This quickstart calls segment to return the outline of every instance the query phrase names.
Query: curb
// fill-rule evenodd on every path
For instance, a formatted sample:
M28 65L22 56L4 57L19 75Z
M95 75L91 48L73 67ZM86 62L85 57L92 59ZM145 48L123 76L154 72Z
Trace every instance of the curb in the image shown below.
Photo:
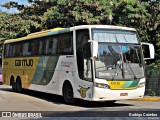
M146 97L142 98L134 99L132 100L143 101L160 101L160 97Z

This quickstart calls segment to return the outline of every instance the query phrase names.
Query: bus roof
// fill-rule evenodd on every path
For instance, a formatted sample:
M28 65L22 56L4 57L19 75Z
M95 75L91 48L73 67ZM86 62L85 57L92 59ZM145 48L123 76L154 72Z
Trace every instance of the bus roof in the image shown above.
M107 29L111 29L124 30L132 31L136 31L136 29L128 27L117 26L111 25L82 25L78 26L75 26L70 28L72 32L72 29L78 29L91 28L98 28Z
M25 40L29 40L30 39L44 37L50 35L59 34L60 33L64 33L70 30L67 28L55 28L53 29L47 30L39 32L32 33L24 37L19 38L15 39L10 39L5 41L4 44L10 43L17 42Z
M15 39L10 39L5 41L4 44L15 42L23 41L24 40L28 40L30 39L43 37L56 34L63 33L75 30L82 29L87 29L96 28L109 29L113 29L124 30L133 31L137 31L133 28L125 27L118 26L108 25L78 25L80 26L76 26L68 28L56 28L52 29L39 32L32 33L24 37L19 38Z

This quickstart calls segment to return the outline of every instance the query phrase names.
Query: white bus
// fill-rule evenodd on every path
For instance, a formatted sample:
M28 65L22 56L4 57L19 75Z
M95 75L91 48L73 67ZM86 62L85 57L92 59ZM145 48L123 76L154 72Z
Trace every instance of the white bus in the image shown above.
M25 37L11 40L6 40L4 44L3 65L3 80L5 84L12 86L12 90L20 92L22 89L27 89L49 93L55 94L63 96L66 103L70 104L75 102L75 98L91 101L108 101L115 102L116 100L129 99L142 98L144 95L146 81L144 71L144 59L154 59L154 48L152 44L145 43L141 43L138 37L135 29L126 27L102 25L82 25L69 28L58 28L31 34ZM142 45L145 45L146 51L148 48L148 58L143 57Z

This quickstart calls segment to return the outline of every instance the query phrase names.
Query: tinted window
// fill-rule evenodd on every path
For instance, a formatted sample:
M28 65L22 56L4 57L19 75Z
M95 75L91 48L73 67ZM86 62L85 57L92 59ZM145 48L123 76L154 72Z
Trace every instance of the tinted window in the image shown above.
M5 58L8 57L21 57L30 56L47 55L57 55L55 54L62 55L67 55L73 54L73 45L72 43L73 39L73 35L71 31L70 33L58 34L60 35L46 37L33 39L33 40L26 41L22 41L17 43L6 44L5 47L5 55L4 53Z
M90 55L90 46L87 44L89 39L89 30L87 29L83 29L81 30L77 30L76 33L76 46L77 58L77 62L79 77L84 80L84 79L87 80L88 80L88 77L87 79L85 75L86 73L86 64L89 65L88 63L88 59Z
M73 54L72 40L73 38L71 33L66 33L68 34L63 34L59 36L58 45L58 54Z

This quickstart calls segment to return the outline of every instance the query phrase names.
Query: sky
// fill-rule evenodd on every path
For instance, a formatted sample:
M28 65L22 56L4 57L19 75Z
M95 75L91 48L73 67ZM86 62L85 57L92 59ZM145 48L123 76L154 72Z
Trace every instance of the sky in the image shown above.
M28 3L29 5L28 0L0 0L0 5L2 5L10 1L14 1L19 3L20 4L28 5ZM3 11L9 12L12 13L19 12L15 9L10 9L10 10L0 6L0 10Z

